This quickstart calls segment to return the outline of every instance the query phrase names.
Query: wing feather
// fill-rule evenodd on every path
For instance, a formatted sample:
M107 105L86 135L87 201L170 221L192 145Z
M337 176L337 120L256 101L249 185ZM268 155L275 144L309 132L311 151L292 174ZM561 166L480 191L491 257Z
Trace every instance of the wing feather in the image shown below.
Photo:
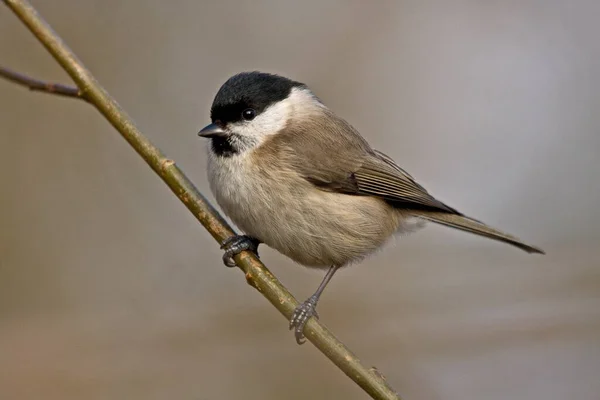
M400 207L454 213L458 212L437 200L432 196L405 171L396 164L390 157L379 151L373 150L360 134L344 120L327 111L322 111L327 113L327 117L311 120L306 118L302 124L290 124L285 132L274 136L270 148L278 148L279 159L283 166L290 165L307 180L322 190L354 195L360 195L380 197L391 204Z
M392 159L380 152L374 151L371 156L364 159L362 164L354 173L358 188L359 193L374 195L381 197L393 204L401 205L408 208L414 207L421 208L429 208L452 213L458 213L457 211L449 207L433 197L407 173L395 164Z

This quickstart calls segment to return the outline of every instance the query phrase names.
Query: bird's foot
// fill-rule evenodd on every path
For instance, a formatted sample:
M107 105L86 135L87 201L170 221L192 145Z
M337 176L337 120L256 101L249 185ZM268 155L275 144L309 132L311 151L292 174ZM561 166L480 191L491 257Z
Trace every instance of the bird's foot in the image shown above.
M260 241L252 237L245 235L235 235L225 240L222 244L220 248L224 250L223 260L224 264L228 267L235 267L236 265L233 257L243 251L252 251L258 258L258 248Z
M299 345L305 343L303 330L308 320L314 316L317 320L319 317L316 308L318 297L312 296L305 301L301 304L295 309L289 324L289 328L290 330L294 329L294 333L296 340Z

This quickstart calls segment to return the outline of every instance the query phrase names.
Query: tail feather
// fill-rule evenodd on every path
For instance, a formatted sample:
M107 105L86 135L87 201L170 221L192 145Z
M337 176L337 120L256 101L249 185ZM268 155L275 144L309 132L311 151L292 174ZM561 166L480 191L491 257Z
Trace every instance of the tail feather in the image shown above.
M466 216L441 212L425 211L415 211L413 215L416 217L436 223L458 229L463 231L468 232L499 241L504 242L519 248L529 253L534 253L545 254L544 251L536 247L525 244L519 239L513 236L490 227L478 221Z

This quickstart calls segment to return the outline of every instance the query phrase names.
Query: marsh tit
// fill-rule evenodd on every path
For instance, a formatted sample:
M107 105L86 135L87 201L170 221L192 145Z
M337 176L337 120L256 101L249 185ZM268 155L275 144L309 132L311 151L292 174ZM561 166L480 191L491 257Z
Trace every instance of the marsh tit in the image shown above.
M394 234L414 232L429 221L510 244L530 253L544 253L541 249L526 244L514 236L501 232L467 216L436 199L388 156L372 148L356 129L325 106L305 84L272 74L257 72L245 72L232 77L224 83L217 93L211 108L211 123L199 132L199 136L211 139L208 148L208 175L211 189L222 209L245 234L234 237L223 244L225 265L234 266L233 256L244 250L257 251L258 244L263 243L305 266L328 269L324 279L314 294L296 309L290 321L290 329L294 329L297 342L302 344L304 327L309 317L316 316L316 306L320 296L337 269L360 260L380 247Z

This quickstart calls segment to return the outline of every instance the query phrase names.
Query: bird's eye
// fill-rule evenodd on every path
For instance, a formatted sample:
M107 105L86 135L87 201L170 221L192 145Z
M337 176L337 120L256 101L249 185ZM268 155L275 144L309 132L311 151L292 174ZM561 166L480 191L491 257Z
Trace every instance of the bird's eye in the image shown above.
M248 108L249 109L245 109L242 113L242 118L245 120L249 121L254 119L256 115L256 111L254 109Z

